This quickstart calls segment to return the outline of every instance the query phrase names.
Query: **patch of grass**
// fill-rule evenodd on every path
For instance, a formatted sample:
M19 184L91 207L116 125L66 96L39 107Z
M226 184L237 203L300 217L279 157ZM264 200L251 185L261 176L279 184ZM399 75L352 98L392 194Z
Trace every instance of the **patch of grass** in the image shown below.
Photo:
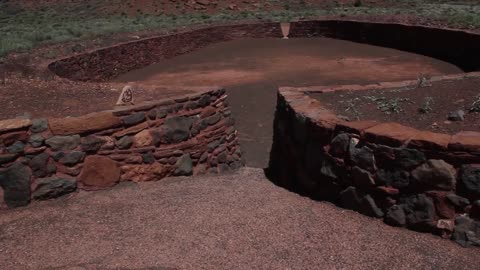
M360 120L361 113L356 110L356 102L360 101L360 99L359 98L355 98L346 101L347 105L345 112L351 112L354 116L357 119L355 120Z
M473 101L473 102L469 109L469 112L474 112L479 113L480 111L480 95L477 95L475 101Z
M384 97L368 96L364 96L364 98L373 102L374 102L379 110L387 114L395 113L399 113L403 111L402 106L401 108L401 103L409 101L409 98L396 98L388 99Z
M333 15L386 15L407 13L421 17L448 19L451 23L476 27L480 27L480 5L459 5L431 3L433 1L411 1L403 7L387 8L369 6L360 0L352 2L355 7L348 8L333 1L329 7L315 8L308 6L305 1L287 1L269 0L283 5L284 10L271 10L261 9L253 11L225 11L210 15L202 13L169 15L165 14L151 15L144 12L137 12L133 17L126 14L110 15L99 9L95 2L72 4L58 4L34 11L20 8L11 1L0 1L0 58L14 51L26 51L43 44L77 40L123 32L133 33L146 30L155 29L171 30L182 26L217 23L223 23L242 20L270 21L279 22Z
M420 113L425 114L427 114L433 111L433 105L434 101L433 97L426 97L422 106L418 109Z

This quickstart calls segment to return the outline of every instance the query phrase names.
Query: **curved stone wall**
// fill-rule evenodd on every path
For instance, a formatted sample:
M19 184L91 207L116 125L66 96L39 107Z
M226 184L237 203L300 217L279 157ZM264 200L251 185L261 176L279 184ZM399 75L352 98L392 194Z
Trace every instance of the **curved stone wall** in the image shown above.
M278 23L259 23L257 24L233 25L212 27L169 35L149 38L122 44L70 57L53 62L49 65L49 69L62 77L80 81L103 81L112 79L123 73L159 62L163 59L171 58L214 43L243 38L283 37ZM358 21L320 20L322 21L303 21L291 23L290 37L327 37L347 40L403 50L436 58L453 63L466 71L480 70L480 55L478 49L480 42L480 36L471 32L387 23L374 23Z
M381 218L390 225L404 227L414 230L435 233L447 238L451 238L463 245L480 245L480 132L461 132L452 136L413 129L396 123L380 123L373 121L363 121L345 122L323 107L321 103L305 94L316 87L306 89L292 88L283 88L279 90L278 101L274 126L274 135L270 163L267 173L270 179L279 185L316 199L331 201L345 208L351 209L372 217Z
M234 122L227 102L224 89L213 89L194 94L127 107L75 117L42 119L15 119L0 121L0 206L16 207L26 205L32 200L42 200L54 198L73 192L78 188L92 190L110 187L122 181L132 181L137 182L158 180L167 176L196 175L208 172L213 173L226 172L243 166Z

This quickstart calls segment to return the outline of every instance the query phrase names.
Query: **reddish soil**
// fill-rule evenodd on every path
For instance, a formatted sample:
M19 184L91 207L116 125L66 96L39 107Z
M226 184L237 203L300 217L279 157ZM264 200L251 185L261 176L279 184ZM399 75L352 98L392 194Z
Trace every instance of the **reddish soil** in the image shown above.
M342 91L312 94L313 97L321 101L323 105L337 114L345 116L352 120L375 120L383 122L396 122L419 129L452 134L461 131L480 131L480 112L468 112L475 101L480 99L480 92L478 86L480 82L480 78L467 78L469 79L434 82L425 87L409 87L396 89L378 90ZM465 116L465 121L451 121L447 120L449 113L463 109ZM399 106L394 106L395 102Z
M187 85L221 85L226 87L234 115L237 121L236 126L240 134L240 140L249 166L265 168L268 164L270 148L272 141L273 120L276 102L276 94L279 86L299 86L362 83L375 83L379 81L391 81L415 79L421 74L433 75L438 74L461 73L460 69L450 64L435 59L391 49L326 38L299 38L286 40L278 39L247 39L215 44L188 54L176 57L120 76L117 80L123 82L136 81L154 84L178 86Z
M7 79L6 85L0 85L0 104L4 104L0 108L0 119L6 119L26 116L35 118L50 117L58 117L77 116L99 111L113 109L121 92L125 84L121 83L112 83L108 84L94 83L82 83L61 79L46 81L31 80L23 78L13 77ZM163 87L133 84L135 87L134 99L136 104L149 101L185 94L193 92L185 88Z
M341 209L331 204L313 201L273 185L259 169L244 169L233 175L165 179L159 182L135 184L125 183L110 190L95 192L81 192L65 198L33 204L26 208L0 213L0 264L3 269L15 270L42 269L90 270L97 269L318 269L477 269L480 263L479 250L475 248L465 249L451 241L447 241L437 236L387 226L380 220L367 217L352 211Z

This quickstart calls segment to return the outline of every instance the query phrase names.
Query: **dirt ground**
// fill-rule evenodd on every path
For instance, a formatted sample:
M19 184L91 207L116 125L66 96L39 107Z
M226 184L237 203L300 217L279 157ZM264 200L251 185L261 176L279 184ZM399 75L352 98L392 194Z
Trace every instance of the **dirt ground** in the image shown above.
M0 264L3 269L15 270L42 269L82 270L97 269L138 269L332 269L477 269L480 262L477 248L465 249L455 243L430 234L423 234L384 225L381 220L377 220L325 203L313 201L275 186L263 176L263 170L246 168L234 175L188 178L171 178L160 181L140 184L126 183L106 191L77 193L70 197L44 202L37 202L26 208L0 213Z
M480 131L480 112L469 112L475 101L480 111L480 92L478 88L480 78L471 78L467 80L457 80L427 83L428 86L418 88L413 87L383 90L349 91L334 92L311 95L319 100L329 109L339 115L347 116L349 120L376 120L382 122L396 122L423 130L430 130L436 132L453 134L460 131ZM464 121L448 121L449 114L460 110L464 111Z
M191 53L121 75L116 81L127 83L133 81L172 86L193 85L203 86L210 85L221 85L226 87L242 145L249 166L264 168L268 165L269 152L272 141L273 121L276 102L276 94L279 86L298 86L369 83L415 79L422 75L433 75L461 73L460 69L448 63L423 56L385 48L326 38L301 38L288 40L276 39L247 39L215 44Z

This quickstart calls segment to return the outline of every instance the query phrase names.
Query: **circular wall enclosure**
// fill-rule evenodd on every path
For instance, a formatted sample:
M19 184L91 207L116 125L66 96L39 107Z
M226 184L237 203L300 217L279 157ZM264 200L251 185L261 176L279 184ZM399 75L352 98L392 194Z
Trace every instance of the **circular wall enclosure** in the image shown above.
M343 206L374 217L382 218L389 224L450 236L458 242L466 245L474 243L476 238L467 239L473 225L479 232L480 225L472 220L480 217L480 132L461 132L449 135L418 130L395 123L380 123L372 121L348 121L341 119L316 100L306 95L312 91L324 90L323 85L309 88L281 88L278 92L278 103L273 102L275 95L253 96L271 102L263 104L254 103L248 110L258 113L245 116L240 108L245 104L235 102L235 96L248 95L252 93L231 92L232 111L237 119L240 140L248 165L263 167L269 162L268 174L274 182L315 198L330 200ZM279 23L262 23L212 27L165 36L160 36L123 44L59 60L50 64L49 68L59 76L78 81L110 81L121 75L177 56L186 54L215 43L250 38L280 38L284 37ZM480 36L472 32L397 24L354 21L325 20L321 21L303 21L291 23L289 39L323 37L344 40L395 49L431 57L453 64L465 72L460 75L435 77L434 81L441 83L445 79L458 79L479 78L474 71L480 70ZM363 87L371 89L393 86L387 82ZM399 82L397 86L415 83L418 78L409 78L414 81ZM250 119L263 119L263 127ZM263 136L274 139L262 140Z
M59 60L50 64L49 68L59 76L78 81L141 81L148 76L141 73L155 65L179 65L171 59L192 53L210 53L202 49L213 47L209 52L215 55L216 45L228 41L248 40L244 44L253 39L260 40L275 39L286 44L292 44L298 40L309 38L330 38L330 47L338 46L334 40L341 40L378 46L378 50L388 48L438 59L455 65L456 70L450 70L446 73L472 72L480 69L480 56L476 51L476 44L480 44L480 36L468 32L398 24L351 21L326 20L293 22L290 27L289 40L282 40L281 23L266 23L220 26L211 27L164 36L153 37L141 40L125 43ZM418 78L415 72L417 67L413 65L389 69L384 66L375 67L369 63L363 65L353 65L347 72L357 69L355 76L347 73L340 60L333 59L330 63L324 65L336 66L336 70L322 69L318 74L326 78L335 72L335 76L328 81L316 79L311 68L308 77L304 70L292 71L291 67L286 77L295 78L290 80L281 80L282 74L269 81L260 75L251 72L238 75L249 78L250 82L234 85L223 78L224 72L216 72L216 80L206 79L213 85L222 85L228 89L233 113L237 120L237 127L240 131L242 144L246 150L247 163L251 166L264 167L268 165L268 155L271 145L273 117L278 86L303 86L307 85L375 83L382 81L393 81ZM195 86L207 77L204 72L194 76L190 73L181 73L176 79L185 81L187 86ZM163 72L154 83L172 86L172 80L166 80ZM294 65L299 66L310 59L296 57ZM365 48L350 47L344 51L359 51ZM270 66L279 66L287 61L281 59ZM385 54L395 52L386 50ZM222 60L229 57L226 53L224 59L216 58Z

